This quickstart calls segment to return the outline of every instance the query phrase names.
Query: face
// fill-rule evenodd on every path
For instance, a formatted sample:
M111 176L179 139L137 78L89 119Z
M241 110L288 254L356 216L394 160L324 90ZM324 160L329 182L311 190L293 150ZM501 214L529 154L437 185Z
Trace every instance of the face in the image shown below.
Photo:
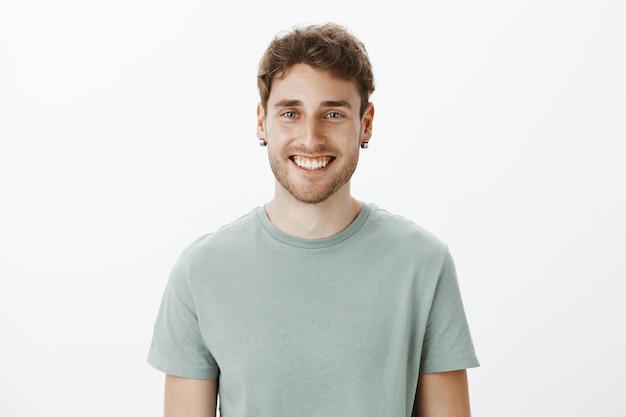
M339 193L349 193L349 181L357 166L360 144L370 139L374 110L372 104L360 118L360 106L361 100L356 83L334 77L328 72L303 64L296 64L288 69L283 76L274 80L267 104L267 113L259 104L258 111L257 137L267 142L270 165L277 182L277 198L282 191L301 202L312 204L320 203Z

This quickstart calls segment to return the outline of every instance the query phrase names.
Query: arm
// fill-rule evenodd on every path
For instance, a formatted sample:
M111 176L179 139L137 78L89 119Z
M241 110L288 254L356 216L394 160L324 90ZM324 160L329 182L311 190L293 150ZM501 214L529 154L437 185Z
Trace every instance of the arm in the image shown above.
M218 379L208 379L208 380L184 378L167 374L165 382L165 400L164 413L165 417L215 417L216 413L218 384Z
M418 381L418 385L413 413L413 417L470 417L470 411L468 385L466 369L457 371L421 374Z

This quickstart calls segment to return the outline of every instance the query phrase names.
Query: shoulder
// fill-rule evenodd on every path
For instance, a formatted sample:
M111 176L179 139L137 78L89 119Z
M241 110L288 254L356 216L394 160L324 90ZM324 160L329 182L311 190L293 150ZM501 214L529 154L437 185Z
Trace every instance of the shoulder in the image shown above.
M371 227L377 230L378 233L382 233L388 235L392 235L397 238L404 239L415 240L425 244L441 247L446 247L448 246L434 234L418 225L411 220L381 208L373 204L368 204L372 207L369 222Z
M243 244L252 240L251 237L259 227L259 223L257 219L257 214L258 208L256 208L232 222L223 226L212 233L208 233L201 236L190 245L183 250L183 255L190 263L196 260L205 258L207 253L218 253L238 248Z
M402 216L392 213L373 204L369 204L371 208L370 218L368 219L366 231L377 242L377 246L385 245L401 252L408 252L414 254L420 254L430 257L442 258L448 253L448 245L431 232L418 225L414 222Z

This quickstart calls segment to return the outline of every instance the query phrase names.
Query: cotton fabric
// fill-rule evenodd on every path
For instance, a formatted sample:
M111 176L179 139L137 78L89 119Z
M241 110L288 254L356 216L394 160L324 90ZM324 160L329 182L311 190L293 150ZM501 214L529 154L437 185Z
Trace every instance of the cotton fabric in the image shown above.
M213 233L202 237L185 250L173 268L160 307L148 360L155 368L172 375L202 379L219 378L220 413L222 417L350 417L411 416L418 374L463 369L478 366L461 298L453 261L446 244L413 223L370 204L364 204L360 214L345 230L331 237L317 240L305 240L288 235L275 228L261 207Z

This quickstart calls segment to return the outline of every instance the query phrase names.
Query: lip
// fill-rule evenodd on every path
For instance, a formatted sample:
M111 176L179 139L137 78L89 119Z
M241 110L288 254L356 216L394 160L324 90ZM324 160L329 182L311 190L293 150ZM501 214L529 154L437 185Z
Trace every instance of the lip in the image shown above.
M333 163L336 158L334 156L326 155L305 155L297 154L289 157L294 166L300 171L307 173L317 173L324 172Z

